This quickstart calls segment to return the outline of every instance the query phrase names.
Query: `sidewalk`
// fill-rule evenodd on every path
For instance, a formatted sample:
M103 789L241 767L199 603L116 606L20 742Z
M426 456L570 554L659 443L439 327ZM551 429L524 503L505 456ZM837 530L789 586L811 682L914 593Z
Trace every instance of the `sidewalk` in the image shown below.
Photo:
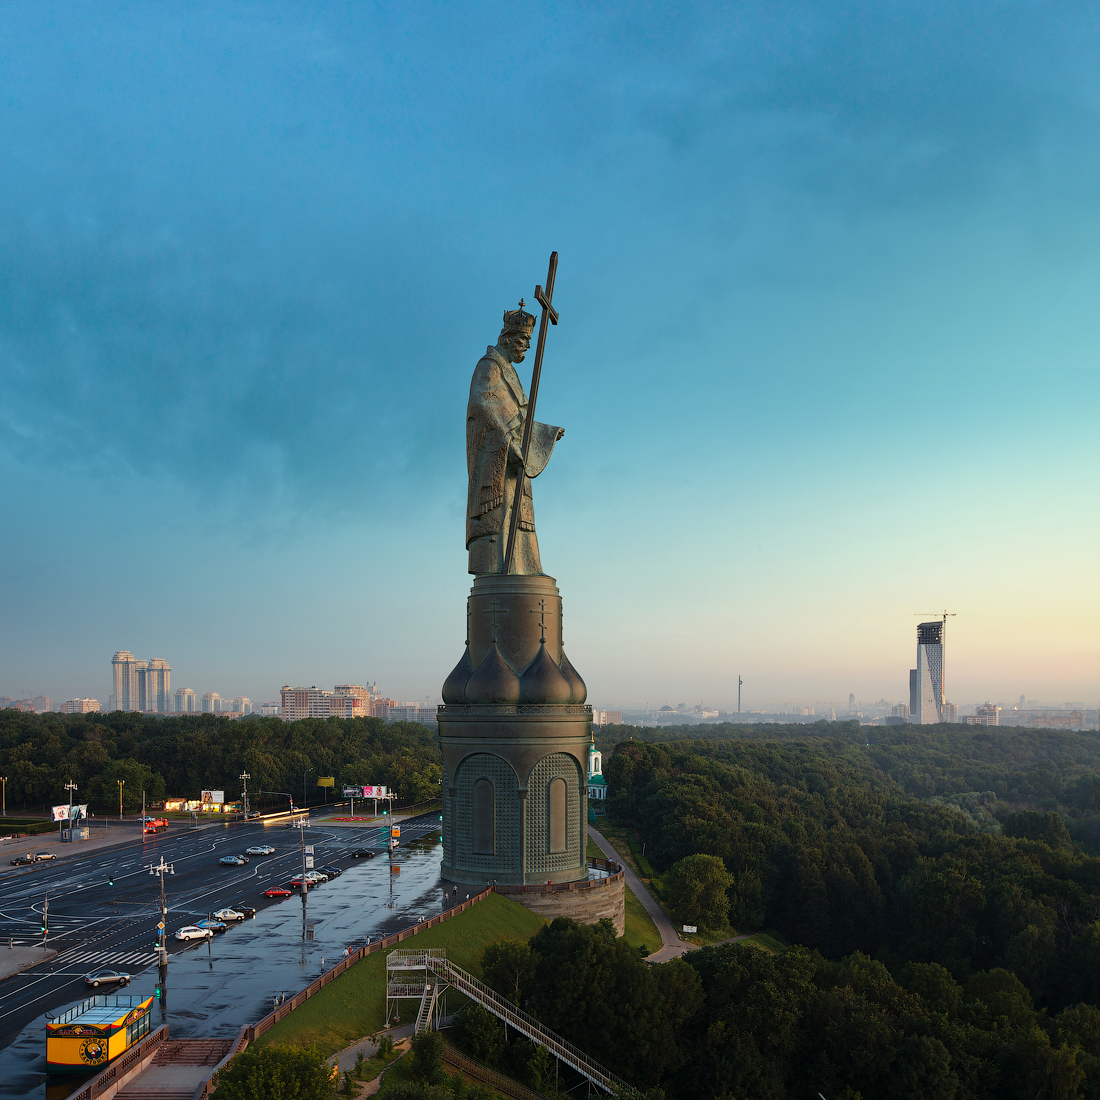
M368 1037L363 1039L339 1052L329 1058L329 1064L335 1062L342 1073L355 1067L357 1060L358 1053L362 1051L364 1059L369 1059L378 1048L378 1044ZM411 1038L415 1024L408 1024L378 1034L387 1034L394 1041L395 1047L399 1048L404 1040Z
M696 949L696 945L683 941L680 937L675 927L638 877L612 845L592 824L587 825L588 833L608 858L622 865L626 882L653 920L662 938L662 949L646 957L648 962L663 962L682 955L687 951Z
M59 953L53 949L44 950L40 947L26 946L9 949L0 945L0 981L49 961Z

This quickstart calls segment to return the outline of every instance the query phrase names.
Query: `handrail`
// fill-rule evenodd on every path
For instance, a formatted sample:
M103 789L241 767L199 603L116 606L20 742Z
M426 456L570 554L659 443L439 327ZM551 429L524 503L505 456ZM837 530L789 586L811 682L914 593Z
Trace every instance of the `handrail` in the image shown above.
M417 1018L414 1028L414 1034L418 1034L429 1027L439 993L439 982L430 982L425 985Z
M93 1100L114 1085L120 1076L152 1054L168 1036L169 1028L167 1024L159 1027L108 1065L105 1070L77 1091L69 1095L65 1100Z
M548 1029L539 1021L507 1000L477 979L446 959L430 959L429 964L434 972L450 979L455 988L476 1002L532 1041L545 1047L572 1068L610 1093L634 1094L635 1090L625 1081L589 1057L584 1051Z
M463 1052L459 1051L446 1041L443 1048L443 1057L446 1062L488 1085L497 1091L516 1100L548 1100L544 1095L528 1088L509 1077L487 1066Z

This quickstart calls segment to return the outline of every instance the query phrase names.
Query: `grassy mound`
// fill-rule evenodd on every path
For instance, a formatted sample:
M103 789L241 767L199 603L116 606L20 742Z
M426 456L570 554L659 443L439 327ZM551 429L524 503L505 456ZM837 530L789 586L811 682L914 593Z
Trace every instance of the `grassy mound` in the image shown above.
M445 948L449 961L480 977L480 955L486 945L500 939L528 940L545 923L544 919L502 895L494 894L459 915L389 949L372 954L352 967L263 1035L257 1042L261 1047L273 1043L285 1043L297 1046L316 1045L326 1057L383 1028L385 1014L385 956L399 948ZM410 1000L403 1007L406 1015L417 1006Z

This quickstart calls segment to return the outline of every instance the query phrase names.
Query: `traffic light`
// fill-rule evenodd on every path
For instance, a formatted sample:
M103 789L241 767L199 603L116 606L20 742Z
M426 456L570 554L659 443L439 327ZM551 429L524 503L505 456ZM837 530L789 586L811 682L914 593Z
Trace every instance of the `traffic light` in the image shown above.
M158 1001L162 999L162 986L158 983L155 987L155 997Z
M109 874L108 885L112 887L114 886L114 884L113 873Z

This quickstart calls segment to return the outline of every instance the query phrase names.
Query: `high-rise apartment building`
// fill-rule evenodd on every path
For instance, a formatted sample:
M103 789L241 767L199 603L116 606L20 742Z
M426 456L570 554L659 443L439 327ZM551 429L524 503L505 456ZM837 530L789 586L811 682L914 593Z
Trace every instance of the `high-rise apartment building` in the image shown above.
M138 689L140 709L147 712L166 713L171 710L171 698L170 681L171 667L165 659L154 658L147 661L138 663Z
M233 698L228 705L228 712L235 714L244 715L252 712L252 704L249 697L238 696Z
M116 652L112 660L113 682L112 709L130 711L138 709L137 661L129 650L121 650Z
M65 701L61 706L61 713L71 714L92 713L98 713L100 710L100 704L96 699L88 698L83 698Z
M217 713L221 712L223 699L218 692L205 692L201 698L201 709L203 713Z
M53 711L53 703L50 698L43 695L36 695L31 701L36 713L43 713Z
M945 702L944 707L944 714L943 721L949 723L958 723L958 705L949 702Z
M1001 707L988 702L976 708L976 714L965 716L965 722L969 725L998 726Z
M161 658L146 660L137 660L129 650L119 650L112 659L113 682L114 690L111 697L111 709L159 713L168 713L171 709L170 675L171 668L167 661Z
M360 685L346 684L334 686L334 695L343 698L343 709L339 712L345 717L369 717L370 710L371 693L369 689Z
M187 688L176 689L175 696L175 713L195 713L197 710L197 699L196 694L193 689Z
M918 624L917 668L910 671L910 703L911 721L916 724L929 724L942 722L944 718L944 622L935 621Z

